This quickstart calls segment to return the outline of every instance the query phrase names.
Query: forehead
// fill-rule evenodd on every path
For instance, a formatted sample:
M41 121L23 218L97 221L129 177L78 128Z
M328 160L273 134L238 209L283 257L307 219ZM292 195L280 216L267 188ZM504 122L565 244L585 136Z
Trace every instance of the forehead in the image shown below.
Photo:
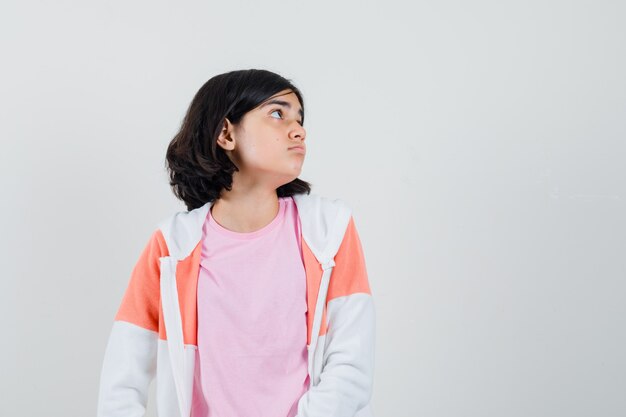
M294 92L290 90L284 90L267 99L259 105L258 110L263 109L273 105L282 107L291 111L296 112L303 118L303 111L300 105L298 98Z

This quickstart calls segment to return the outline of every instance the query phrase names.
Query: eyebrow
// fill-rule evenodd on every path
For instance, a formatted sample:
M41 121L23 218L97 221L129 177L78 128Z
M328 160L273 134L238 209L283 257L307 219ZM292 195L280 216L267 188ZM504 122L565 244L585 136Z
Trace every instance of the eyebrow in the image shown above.
M286 107L286 108L291 109L291 104L288 102L283 100L277 99L272 99L268 101L261 105L261 108L272 104L275 104ZM299 108L299 114L302 119L303 117L303 110Z

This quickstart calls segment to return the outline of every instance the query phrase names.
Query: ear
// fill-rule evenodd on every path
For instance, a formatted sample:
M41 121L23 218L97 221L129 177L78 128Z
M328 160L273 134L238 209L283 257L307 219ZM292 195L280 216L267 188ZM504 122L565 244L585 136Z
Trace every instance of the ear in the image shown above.
M232 134L234 130L234 126L226 117L224 120L224 125L217 139L217 144L221 147L226 151L232 151L235 147L235 140Z

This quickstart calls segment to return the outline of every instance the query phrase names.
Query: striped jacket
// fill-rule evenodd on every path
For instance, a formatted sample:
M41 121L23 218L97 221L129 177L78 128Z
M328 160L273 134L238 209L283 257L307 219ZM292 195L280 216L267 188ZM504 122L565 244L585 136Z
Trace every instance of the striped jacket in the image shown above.
M197 286L202 244L202 227L212 203L208 202L200 208L176 213L159 224L137 261L113 324L103 360L98 401L98 417L139 417L145 414L149 384L156 376L156 406L159 417L190 417L197 341ZM367 274L364 255L350 208L339 199L333 200L313 194L295 194L294 198L302 227L302 251L306 276L307 302L307 335L309 390L299 399L297 417L371 417L370 402L373 383L375 333L375 311Z

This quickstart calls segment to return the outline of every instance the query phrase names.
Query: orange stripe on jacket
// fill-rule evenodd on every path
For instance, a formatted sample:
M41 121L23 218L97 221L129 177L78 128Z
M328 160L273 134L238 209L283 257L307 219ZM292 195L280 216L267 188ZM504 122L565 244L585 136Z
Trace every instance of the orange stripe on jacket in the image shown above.
M327 302L339 297L350 295L356 293L366 293L371 294L366 267L365 259L360 240L353 217L351 217L344 236L343 240L335 257L335 265L329 285L327 298Z
M148 330L158 332L160 339L167 340L160 297L160 257L170 256L163 234L159 228L152 235L143 250L133 269L128 285L115 319L132 323ZM201 251L201 244L198 243L192 253L186 258L177 263L176 281L183 326L183 339L185 344L197 345L196 320L196 298L197 280L193 278L198 276Z
M115 320L127 321L143 328L154 331L158 331L159 323L160 297L160 264L159 257L168 256L169 254L165 240L160 230L156 230L150 237L132 271L130 279L116 316Z
M199 241L190 255L178 262L176 272L176 280L181 317L183 329L183 340L185 344L197 346L197 288L202 246L202 241ZM163 340L167 340L166 328L165 328L162 309L160 311L160 322L159 337Z
M323 272L321 265L303 238L302 240L302 250L306 276L307 304L307 345L311 344L311 339L314 315L319 289L321 284L321 280ZM319 335L322 335L326 333L326 308L324 308Z
M335 263L329 285L326 304L334 298L345 296L356 293L366 293L371 294L363 251L353 217L351 217L339 249L335 257ZM321 265L303 239L303 251L307 280L307 303L308 307L307 318L308 327L307 336L307 344L311 344L311 337L315 308L323 271ZM320 328L319 337L327 334L327 308L324 306Z

